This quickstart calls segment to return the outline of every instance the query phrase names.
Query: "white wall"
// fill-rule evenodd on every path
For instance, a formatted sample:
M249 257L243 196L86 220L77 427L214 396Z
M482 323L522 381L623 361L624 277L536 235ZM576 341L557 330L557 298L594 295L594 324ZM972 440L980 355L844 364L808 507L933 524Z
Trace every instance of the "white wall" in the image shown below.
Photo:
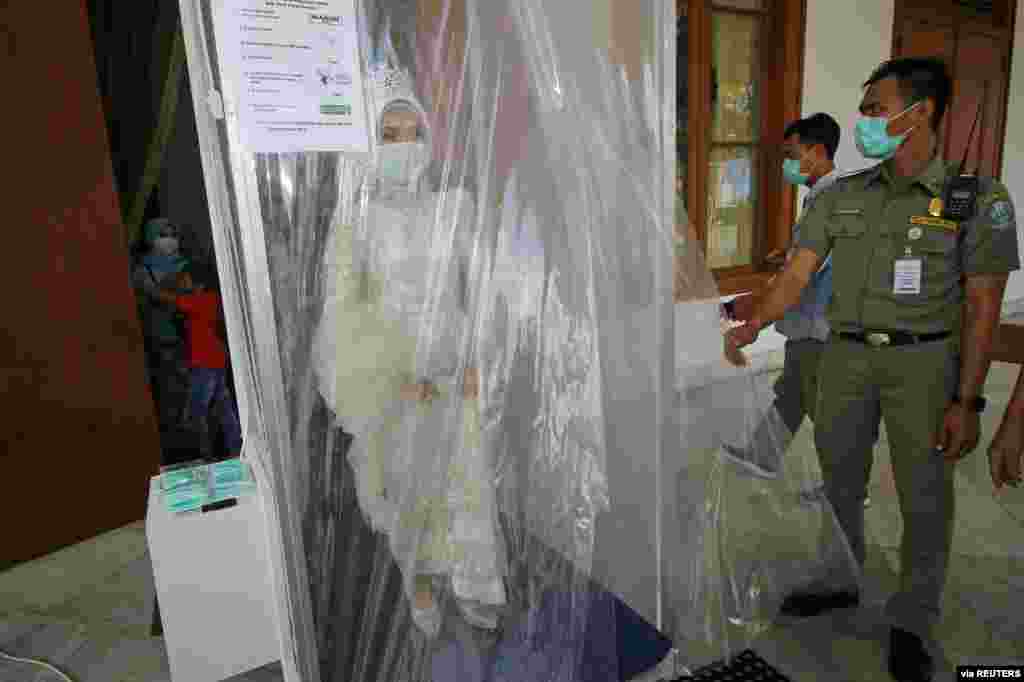
M1019 217L1024 209L1024 2L1019 2L1018 7L1011 68L1011 79L1008 102L1006 134L1002 170L1002 179L1007 186L1018 212L1018 240L1024 245L1024 221ZM1007 289L1005 300L1011 309L1024 307L1024 276L1018 272L1011 276Z
M856 150L852 132L863 91L861 87L874 68L891 56L892 32L894 17L894 0L812 0L807 3L802 114L806 116L820 111L831 114L841 126L841 140L836 159L837 167L844 171L855 170L871 164Z

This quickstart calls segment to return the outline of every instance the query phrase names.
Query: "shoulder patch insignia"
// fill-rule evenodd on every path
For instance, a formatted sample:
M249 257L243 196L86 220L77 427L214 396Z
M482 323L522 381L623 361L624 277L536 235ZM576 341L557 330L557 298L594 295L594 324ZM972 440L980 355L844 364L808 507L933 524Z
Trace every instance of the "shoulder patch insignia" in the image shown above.
M1012 204L1008 201L1004 199L999 199L992 204L988 213L994 227L998 228L1002 228L1010 224L1014 219Z
M985 203L990 205L1001 201L1006 202L1010 201L1010 197L1007 191L1000 189L985 196L984 199Z

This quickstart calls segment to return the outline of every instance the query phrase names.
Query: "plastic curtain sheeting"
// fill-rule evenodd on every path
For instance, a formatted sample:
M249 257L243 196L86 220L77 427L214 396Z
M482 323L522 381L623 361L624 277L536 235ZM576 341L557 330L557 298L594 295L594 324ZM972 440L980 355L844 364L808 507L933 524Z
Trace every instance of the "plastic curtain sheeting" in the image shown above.
M681 414L685 459L673 474L676 532L664 541L681 543L677 553L689 558L670 574L672 598L668 602L676 640L687 668L707 658L725 659L745 648L757 648L758 637L769 634L785 598L791 594L856 588L861 573L823 492L821 473L813 451L806 446L786 452L792 436L771 404L775 396L768 376L745 376L740 372L680 388ZM740 462L725 455L724 446L754 452L762 463L773 460L780 465L777 477L768 479L752 473Z
M286 677L291 682L444 680L577 681L630 679L654 666L674 645L688 670L748 647L767 627L786 593L806 583L856 578L826 502L806 499L816 477L813 463L785 460L785 475L767 483L747 476L721 456L723 443L783 453L791 437L773 416L768 378L725 365L716 286L691 235L675 235L675 7L666 0L637 0L624 23L612 4L550 0L472 0L431 13L410 0L365 0L358 4L360 52L373 140L369 156L319 152L268 154L243 149L234 116L213 117L202 94L227 89L217 65L211 0L182 0L182 16L222 279L231 345L247 432L246 455L253 463L266 499Z

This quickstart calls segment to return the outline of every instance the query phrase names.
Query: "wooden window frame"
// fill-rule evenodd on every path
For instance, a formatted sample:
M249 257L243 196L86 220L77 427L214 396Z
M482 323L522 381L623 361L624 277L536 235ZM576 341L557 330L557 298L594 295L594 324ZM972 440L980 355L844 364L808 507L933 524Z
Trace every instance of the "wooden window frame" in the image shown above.
M711 13L715 8L737 13L763 14L762 34L761 111L757 165L758 179L758 210L754 238L753 264L719 269L713 271L722 295L761 288L778 269L765 262L765 256L773 250L785 248L789 243L796 214L796 190L784 182L781 171L783 132L787 124L800 117L802 97L804 44L806 17L806 0L772 0L767 11L734 9L709 0L677 0L677 9L688 14L688 131L703 131L711 115ZM699 240L706 245L707 225L708 178L711 143L708 136L691 134L688 139L687 180L687 208L694 230ZM687 226L679 226L681 233L686 234Z

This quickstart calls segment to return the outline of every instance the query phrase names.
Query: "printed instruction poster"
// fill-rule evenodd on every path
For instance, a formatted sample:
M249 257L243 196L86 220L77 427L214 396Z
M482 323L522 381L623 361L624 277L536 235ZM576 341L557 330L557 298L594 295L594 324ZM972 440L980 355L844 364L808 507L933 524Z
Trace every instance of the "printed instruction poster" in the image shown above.
M354 0L216 0L214 4L215 37L227 111L237 113L242 142L249 152L343 151L367 154L369 142Z

